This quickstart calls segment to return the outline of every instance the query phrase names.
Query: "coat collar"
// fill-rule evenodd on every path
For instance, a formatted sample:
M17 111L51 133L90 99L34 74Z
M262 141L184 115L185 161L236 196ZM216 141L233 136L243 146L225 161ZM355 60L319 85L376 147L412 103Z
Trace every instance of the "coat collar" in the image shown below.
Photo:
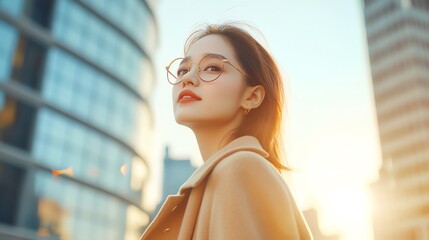
M251 151L256 153L266 158L270 155L262 148L259 142L255 137L251 136L243 136L235 139L220 149L208 159L204 163L204 164L197 169L188 180L184 183L180 189L179 194L184 194L187 189L196 187L200 184L219 162L227 156L239 151Z

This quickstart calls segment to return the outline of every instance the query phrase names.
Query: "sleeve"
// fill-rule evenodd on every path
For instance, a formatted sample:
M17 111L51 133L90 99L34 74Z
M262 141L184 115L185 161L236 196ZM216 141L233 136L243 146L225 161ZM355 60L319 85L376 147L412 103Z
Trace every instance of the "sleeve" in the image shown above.
M281 176L273 166L264 158L256 154L242 154L231 158L225 159L217 165L209 179L208 183L213 191L212 207L211 211L210 220L209 239L223 240L244 239L259 239L263 240L270 239L300 239L298 226L294 208L295 204L290 192Z

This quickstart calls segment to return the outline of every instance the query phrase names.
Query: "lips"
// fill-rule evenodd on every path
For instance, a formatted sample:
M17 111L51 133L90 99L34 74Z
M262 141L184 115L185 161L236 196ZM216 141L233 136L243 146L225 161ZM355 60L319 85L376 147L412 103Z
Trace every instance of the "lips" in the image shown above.
M200 97L190 90L185 90L181 92L178 97L178 102L184 103L185 102L196 101L200 101L201 99L201 97Z

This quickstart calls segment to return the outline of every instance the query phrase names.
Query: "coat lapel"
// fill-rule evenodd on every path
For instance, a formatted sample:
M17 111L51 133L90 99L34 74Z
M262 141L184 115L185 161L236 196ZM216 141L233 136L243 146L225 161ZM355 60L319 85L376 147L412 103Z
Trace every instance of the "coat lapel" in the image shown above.
M257 139L251 136L243 136L232 141L203 163L181 187L177 195L171 195L168 197L155 218L146 230L141 239L144 240L148 237L156 233L157 229L161 227L162 223L168 220L172 211L171 209L175 209L179 205L183 205L183 202L188 201L188 198L193 204L193 210L188 209L183 217L186 219L195 219L194 226L196 221L199 207L196 203L201 203L201 199L203 195L205 182L207 177L216 165L227 156L240 151L251 151L257 153L266 158L270 155L261 147L261 146ZM181 229L180 235L182 239L188 239L193 234L193 228L191 229ZM193 214L192 216L187 216L186 213Z
M172 209L173 209L181 203L188 197L184 194L185 195L172 195L168 196L158 213L151 223L147 228L141 238L141 240L146 240L145 236L151 236L159 227L161 225L165 222L166 218L170 216L171 210Z

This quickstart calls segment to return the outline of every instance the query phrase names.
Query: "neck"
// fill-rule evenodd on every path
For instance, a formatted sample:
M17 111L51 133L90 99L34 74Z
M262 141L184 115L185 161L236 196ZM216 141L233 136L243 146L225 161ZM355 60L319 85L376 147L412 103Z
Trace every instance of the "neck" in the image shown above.
M232 140L234 135L231 135L238 125L234 121L228 124L220 126L218 125L214 126L214 125L207 127L208 126L192 127L192 128L197 140L199 146L200 152L204 162L214 154L214 153L227 144Z

